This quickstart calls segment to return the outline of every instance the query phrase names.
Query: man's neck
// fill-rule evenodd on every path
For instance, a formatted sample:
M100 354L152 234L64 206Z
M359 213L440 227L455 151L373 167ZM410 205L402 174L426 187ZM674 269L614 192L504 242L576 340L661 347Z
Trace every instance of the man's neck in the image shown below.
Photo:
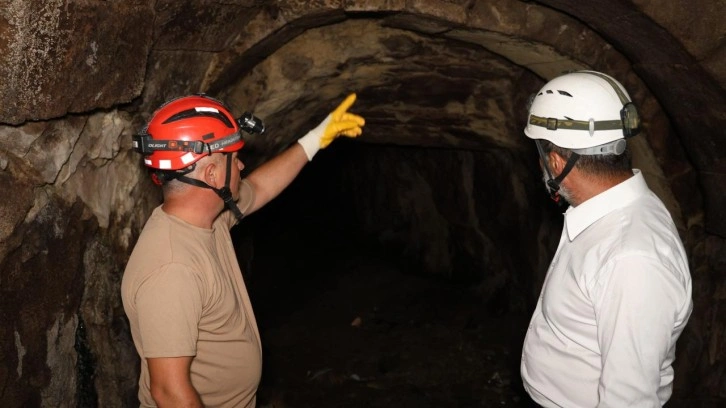
M215 219L218 217L221 211L217 202L213 202L198 195L176 195L165 197L162 209L167 214L172 215L192 225L202 228L211 229Z
M580 172L573 171L574 174L568 175L569 181L563 186L569 191L571 200L570 204L574 207L604 192L628 179L633 176L632 172L605 178L585 175Z

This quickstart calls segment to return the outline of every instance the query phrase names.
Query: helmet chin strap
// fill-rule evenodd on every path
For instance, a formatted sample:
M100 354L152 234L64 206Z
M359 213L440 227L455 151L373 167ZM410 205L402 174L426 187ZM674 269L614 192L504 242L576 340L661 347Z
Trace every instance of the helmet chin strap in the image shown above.
M199 180L187 177L183 175L176 177L179 181L202 188L208 188L215 192L223 201L226 207L234 213L238 221L243 219L244 215L234 201L230 187L232 162L232 153L225 153L227 158L226 165L226 175L224 187L220 189L213 187Z
M555 178L553 178L548 165L548 159L543 150L538 140L534 140L547 175L546 184L550 193L552 200L559 204L561 203L561 197L559 193L560 185L563 180L569 173L572 169L580 156L580 155L574 152L573 151L562 172Z

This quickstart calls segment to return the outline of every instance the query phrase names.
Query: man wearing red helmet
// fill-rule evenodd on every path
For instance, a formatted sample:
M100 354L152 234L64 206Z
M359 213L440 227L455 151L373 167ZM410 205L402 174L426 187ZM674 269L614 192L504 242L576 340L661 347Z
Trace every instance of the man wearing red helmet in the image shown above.
M143 229L125 270L121 289L124 308L128 317L135 346L141 358L141 369L138 394L141 407L254 407L261 373L261 344L255 318L235 254L229 230L240 219L265 205L287 187L318 150L327 146L338 136L356 137L362 133L363 117L347 112L356 96L352 94L318 126L285 151L241 179L242 162L238 160L238 151L244 144L241 132L260 133L265 129L259 120L248 113L236 119L222 103L204 95L194 95L172 100L158 109L142 132L134 137L134 148L144 155L144 163L151 170L153 180L162 187L164 203L155 209Z

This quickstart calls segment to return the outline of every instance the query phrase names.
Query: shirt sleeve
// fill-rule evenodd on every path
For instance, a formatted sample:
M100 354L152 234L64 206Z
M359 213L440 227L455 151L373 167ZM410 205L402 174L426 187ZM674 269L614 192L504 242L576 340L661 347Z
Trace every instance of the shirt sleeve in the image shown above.
M140 341L144 358L191 356L196 355L196 345L198 337L198 324L201 317L202 305L202 299L200 287L196 275L188 267L177 264L169 264L151 274L142 284L137 291L135 299L139 326Z
M598 328L598 340L601 352L602 368L598 391L600 400L598 407L661 407L657 393L661 383L661 367L671 349L672 333L677 318L678 308L682 301L684 289L676 274L670 270L659 260L644 256L630 255L613 260L604 266L599 284L594 290L595 311Z
M600 283L595 290L595 311L602 362L602 371L598 388L600 400L598 407L661 407L657 393L660 386L662 365L671 349L672 333L676 322L679 306L682 302L684 289L676 273L671 271L659 260L646 256L630 255L613 260L604 266Z

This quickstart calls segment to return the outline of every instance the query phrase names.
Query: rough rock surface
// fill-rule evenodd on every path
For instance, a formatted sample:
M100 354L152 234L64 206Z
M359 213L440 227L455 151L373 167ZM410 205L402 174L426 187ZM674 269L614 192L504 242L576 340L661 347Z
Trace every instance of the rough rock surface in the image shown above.
M559 234L557 214L539 204L541 187L533 149L521 135L527 97L562 70L589 68L610 72L625 84L640 109L645 127L643 136L633 140L634 161L672 213L689 252L694 282L695 313L678 347L676 390L679 397L726 398L726 322L719 311L726 305L723 270L726 263L726 115L723 1L679 0L667 3L644 0L501 0L343 1L339 0L129 1L8 0L0 12L0 205L0 398L4 406L133 406L138 365L117 291L125 261L147 217L161 199L131 148L131 136L161 102L182 94L205 92L224 98L237 113L251 109L269 125L267 135L248 139L245 157L249 170L299 138L351 90L360 95L354 109L368 119L360 144L340 144L349 163L335 163L315 176L323 185L337 167L344 168L333 189L356 198L344 221L390 251L420 276L469 282L483 302L499 303L501 310L523 310L535 297L552 248L549 237ZM513 257L512 248L526 249L527 257ZM304 208L308 201L290 204Z

